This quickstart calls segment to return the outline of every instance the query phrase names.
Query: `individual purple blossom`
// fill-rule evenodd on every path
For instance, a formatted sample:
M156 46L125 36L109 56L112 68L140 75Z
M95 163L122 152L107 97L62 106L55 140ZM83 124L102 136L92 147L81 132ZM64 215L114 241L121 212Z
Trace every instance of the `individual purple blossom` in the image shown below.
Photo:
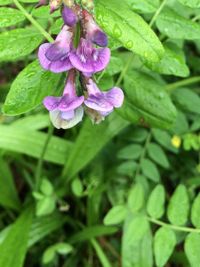
M73 33L71 29L71 28L66 25L65 24L60 32L53 43L46 43L42 44L39 48L38 57L41 65L44 69L49 70L53 72L58 73L70 70L72 67L72 65L69 59L69 55L72 48Z
M92 74L101 71L108 65L110 58L110 49L108 48L96 48L92 45L91 41L81 38L80 41L79 45L77 49L75 49L71 52L69 57L72 65L77 69L82 72Z
M118 108L122 106L124 98L124 94L122 90L120 88L116 87L113 88L106 92L102 92L97 86L94 81L90 78L88 80L86 85L88 93L88 98L84 101L85 105L89 108L87 112L95 123L99 123L116 108Z
M64 7L62 11L62 17L65 24L66 25L71 26L69 27L73 27L78 21L78 18L74 11L70 8L64 5Z
M59 97L49 96L44 99L43 103L47 110L49 110L50 114L50 118L54 126L58 129L62 128L63 129L67 129L72 127L79 123L82 120L84 111L82 105L84 101L84 96L82 96L78 97L76 93L75 84L75 72L74 70L70 70L68 76L68 77L64 91L62 97Z
M90 40L92 42L97 45L102 47L106 47L108 44L108 40L107 36L96 23L93 18L91 14L86 10L83 10L82 14L83 16L84 26L86 37L86 39Z

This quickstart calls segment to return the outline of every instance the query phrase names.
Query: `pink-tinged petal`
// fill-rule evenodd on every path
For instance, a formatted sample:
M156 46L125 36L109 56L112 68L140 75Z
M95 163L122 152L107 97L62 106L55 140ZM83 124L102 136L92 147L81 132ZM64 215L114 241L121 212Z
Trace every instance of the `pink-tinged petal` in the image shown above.
M43 68L47 70L49 69L49 64L50 66L51 61L48 60L45 55L48 49L50 48L51 44L49 43L45 43L43 44L39 47L38 56L40 63Z
M106 47L108 43L108 39L107 36L100 28L96 23L93 17L87 10L83 10L82 14L83 16L84 23L84 27L86 32L86 38L94 43L99 46Z
M65 24L71 27L72 27L76 24L78 20L77 16L72 9L71 9L66 6L65 5L62 11L62 17L64 21Z
M61 47L55 42L56 43L51 44L51 45L47 50L45 54L45 56L46 56L48 60L53 61L55 61L69 57L68 56L69 49L65 49Z
M59 60L55 61L51 61L47 59L46 54L47 50L50 48L51 44L49 43L44 43L46 44L42 44L39 48L38 57L41 65L44 69L49 70L55 73L58 73L67 71L71 69L72 67L71 63L69 59L69 58Z
M87 80L87 84L86 87L87 85L87 90L89 95L98 95L102 93L94 81L91 79L91 78Z
M58 129L67 129L71 128L77 124L81 121L82 121L83 115L84 114L82 106L75 110L75 113L73 118L69 120L66 120L61 117L61 112L58 110L50 111L50 118L52 122L53 125Z
M107 112L111 112L113 109L113 105L106 100L103 95L103 94L98 95L100 96L94 95L89 95L88 100L87 98L84 102L86 106L90 108L98 111Z
M57 97L50 96L46 97L43 101L43 103L47 110L51 111L57 109L59 105L61 98L62 97Z
M53 72L55 73L59 73L67 71L71 69L72 67L73 69L73 67L69 59L70 58L67 58L63 60L60 60L53 62L50 63L48 69Z
M90 38L91 38L91 41L97 45L102 47L106 47L108 44L108 39L106 34L102 31L98 29L96 30L95 30Z
M115 87L113 88L107 92L104 93L105 96L108 102L110 102L114 107L118 108L122 106L124 99L124 95L123 91L119 88L117 87Z
M72 64L75 68L82 72L87 73L93 73L101 71L107 66L110 60L110 49L108 48L98 48L98 49L93 47L91 42L82 38L81 38L79 46L77 49L71 52L69 57Z
M70 119L74 118L75 114L75 111L74 110L70 110L70 111L61 112L61 118L65 120L72 120Z
M64 95L61 100L58 107L59 110L64 112L69 111L73 109L75 109L82 105L82 104L84 101L84 96L77 97L71 98L67 95Z

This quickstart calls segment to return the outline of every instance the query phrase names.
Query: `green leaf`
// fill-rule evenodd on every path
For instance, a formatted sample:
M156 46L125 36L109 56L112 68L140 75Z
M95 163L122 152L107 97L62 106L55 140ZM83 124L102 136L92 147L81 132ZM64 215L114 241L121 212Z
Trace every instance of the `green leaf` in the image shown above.
M159 30L164 34L171 38L178 39L182 39L191 40L200 39L200 26L199 24L179 15L179 14L169 8L165 8L158 17L156 21L156 24Z
M11 4L12 2L12 0L0 0L0 4L1 6Z
M139 183L136 183L131 189L128 196L128 205L129 209L133 212L137 212L138 211L143 207L144 201L145 199L143 186Z
M145 176L151 180L155 182L159 182L160 178L160 175L156 165L151 161L148 159L143 159L141 163L141 168L144 175Z
M115 206L110 209L106 215L104 219L104 224L107 225L112 225L119 224L123 222L125 218L127 213L127 209L125 205L117 205L119 206Z
M99 125L92 126L91 122L88 120L85 122L78 136L68 159L65 166L64 175L71 177L75 176L78 172L88 164L106 144L110 140L122 130L128 126L128 123L115 114L113 114L103 122Z
M169 166L169 162L167 157L163 149L162 148L162 147L155 143L152 143L148 145L147 149L149 157L156 162L156 163L165 168L168 168Z
M118 158L121 159L137 159L139 158L141 154L143 149L141 145L135 144L131 144L129 145L128 145L120 150L119 151L117 155Z
M183 225L187 222L188 218L189 208L189 199L186 187L183 185L179 185L176 189L171 198L168 206L167 213L168 218L171 223L175 225Z
M54 258L56 254L57 253L62 255L66 255L72 252L73 251L73 247L69 244L65 243L58 243L54 245L47 248L44 253L43 255L42 262L45 264L47 264L51 262Z
M0 61L13 61L18 60L32 53L39 45L42 42L43 38L40 33L30 26L29 28L21 29L17 29L9 31L6 31L0 34Z
M79 178L75 178L72 182L71 186L72 188L72 190L75 196L78 197L82 196L83 192L84 188L83 190L83 185L81 180Z
M186 238L184 248L185 252L191 266L192 267L199 267L200 259L200 234L194 233L190 233Z
M200 98L198 94L194 92L191 89L181 88L174 91L173 90L172 96L175 102L184 110L195 113L200 114Z
M28 247L30 247L37 243L37 242L41 240L48 235L56 230L61 228L64 223L68 220L68 218L65 214L65 216L61 216L60 213L55 213L53 214L48 216L42 217L36 217L33 221L29 235Z
M43 179L40 186L40 190L43 194L47 196L51 196L53 194L54 190L53 186L49 180L45 179Z
M132 177L133 177L133 175L136 170L138 165L135 161L130 160L125 162L124 162L118 165L117 168L117 173L118 173L122 175L126 175Z
M84 241L89 240L93 238L99 237L105 235L111 235L117 232L119 228L112 226L95 225L93 226L84 228L82 231L78 232L71 237L70 238L68 241L71 243L75 243Z
M176 235L170 228L162 227L156 232L154 239L154 250L156 262L156 266L161 267L165 266L165 265L173 252L174 248L176 244Z
M25 257L27 250L28 241L28 237L32 220L32 209L28 209L23 213L22 214L12 226L12 227L5 239L0 246L0 266L13 267L13 266L18 267L22 267L24 262Z
M158 38L155 34L143 19L137 14L130 10L129 6L123 1L117 0L110 0L105 2L104 0L97 0L95 6L96 14L96 18L98 23L106 32L109 35L115 39L120 41L126 48L139 55L149 61L154 62L158 62L163 55L164 51L163 47Z
M18 211L20 208L20 203L13 179L12 174L7 163L2 159L0 157L0 205L4 206L5 207L13 209Z
M191 215L191 220L193 224L196 228L200 228L200 192L197 197L195 199L192 206Z
M42 129L47 128L50 124L49 114L44 114L38 113L40 114L36 114L23 117L18 119L14 121L13 120L12 126L18 127L19 129L21 128L31 130L38 130Z
M159 63L147 63L147 66L154 71L155 71L162 74L171 75L182 77L186 77L188 76L190 72L188 66L186 65L184 52L176 45L174 43L170 42L167 42L164 44L165 52L164 56Z
M6 8L2 7L1 9L0 7L0 27L7 27L15 25L20 22L22 22L25 18L21 12L13 8Z
M21 130L17 127L8 126L4 125L0 125L0 148L15 152L24 154L36 158L40 158L43 148L45 142L47 138L47 134L40 132L27 130L22 128ZM65 163L68 154L72 147L72 143L57 137L52 137L50 141L45 154L44 159L50 162L55 163L61 165Z
M159 84L157 80L155 80L147 74L135 71L131 71L126 77L124 87L125 97L125 101L121 109L117 111L123 118L132 122L138 122L144 125L149 125L162 128L168 128L172 126L176 118L176 110L169 96L165 90L163 85Z
M120 57L111 56L110 61L106 69L105 70L105 74L107 74L111 76L112 76L122 71L123 69L123 63L122 59L118 58Z
M39 218L39 216L43 216L47 215L52 214L56 207L56 205L55 198L52 196L44 196L44 197L37 201L36 208L36 214Z
M53 89L57 86L60 76L45 70L40 66L37 60L27 66L17 77L14 81L8 94L5 103L3 107L3 112L8 115L18 115L26 112L31 110L37 106L37 105L41 104L44 97L52 93Z
M133 215L128 215L124 225L122 241L122 266L125 267L153 267L152 250L152 237L149 230L149 225L147 220L145 216L141 215L139 216L135 216L135 214Z
M172 146L171 140L172 138L168 132L158 129L153 129L152 131L154 139L167 150L168 150L172 152L177 152L177 149Z
M178 0L180 3L186 6L193 8L199 8L200 6L200 0Z
M146 14L150 13L154 13L158 8L160 3L159 0L139 0L141 1L135 0L126 0L126 2L127 2L131 5L132 9L138 12L143 14L148 13Z
M165 209L164 204L165 206L165 190L163 185L157 185L152 191L147 203L147 211L150 216L155 219L158 219L162 217L164 213Z

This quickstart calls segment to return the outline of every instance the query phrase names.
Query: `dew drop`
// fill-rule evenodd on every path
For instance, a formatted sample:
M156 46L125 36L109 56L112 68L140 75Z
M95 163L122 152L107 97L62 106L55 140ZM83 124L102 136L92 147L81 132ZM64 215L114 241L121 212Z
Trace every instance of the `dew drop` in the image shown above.
M125 44L126 48L131 49L133 46L133 42L130 40Z
M122 35L122 31L117 24L116 26L115 24L113 31L113 33L114 37L118 38Z

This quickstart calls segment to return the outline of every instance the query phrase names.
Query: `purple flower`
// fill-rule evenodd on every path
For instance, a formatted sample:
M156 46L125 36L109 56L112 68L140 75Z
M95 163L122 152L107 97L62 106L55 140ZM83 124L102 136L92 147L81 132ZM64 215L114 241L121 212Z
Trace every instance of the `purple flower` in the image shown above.
M68 77L64 91L62 97L59 97L49 96L44 99L43 103L46 108L46 109L50 111L50 118L54 126L58 129L62 128L63 129L67 129L72 127L79 123L82 120L83 116L83 109L82 105L84 101L84 96L77 97L75 87L75 74L74 70L71 70L68 75Z
M62 17L64 21L65 25L67 25L71 27L75 25L77 23L78 19L77 15L75 14L73 10L69 8L64 5L64 7L62 11Z
M62 29L60 33L58 35L54 43L45 43L40 46L39 49L38 55L41 66L45 69L57 73L67 71L72 68L72 65L69 59L69 55L71 50L72 50L72 43L73 33L68 26L65 25Z
M107 36L100 28L95 22L92 16L88 11L84 10L83 10L82 14L83 14L84 23L84 27L86 32L86 39L90 40L92 42L97 45L102 47L106 47L108 44L108 40Z
M81 38L79 45L77 49L71 52L69 57L72 64L75 68L82 72L87 73L95 73L101 71L106 67L109 62L110 58L110 49L108 48L94 48L91 42L90 41L83 38Z
M117 108L121 107L123 103L124 97L123 91L119 88L115 87L106 92L103 92L99 90L99 89L92 79L89 79L87 83L88 97L84 102L87 107L89 108L87 112L95 123L99 123L116 108Z

